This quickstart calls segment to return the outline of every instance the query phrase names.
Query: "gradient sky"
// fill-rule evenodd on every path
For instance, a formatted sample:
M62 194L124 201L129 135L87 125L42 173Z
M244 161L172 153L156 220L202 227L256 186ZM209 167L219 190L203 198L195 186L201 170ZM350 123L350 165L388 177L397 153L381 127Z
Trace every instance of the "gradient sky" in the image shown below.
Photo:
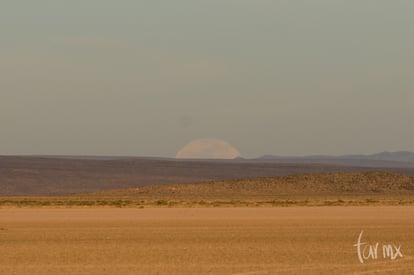
M235 0L175 1L43 0L29 1L3 0L0 5L0 154L45 154L174 156L179 149L193 139L204 137L221 138L234 145L246 158L266 154L289 155L367 153L388 150L414 150L414 38L412 29L414 25L414 0L387 0L341 1L337 0L269 1Z

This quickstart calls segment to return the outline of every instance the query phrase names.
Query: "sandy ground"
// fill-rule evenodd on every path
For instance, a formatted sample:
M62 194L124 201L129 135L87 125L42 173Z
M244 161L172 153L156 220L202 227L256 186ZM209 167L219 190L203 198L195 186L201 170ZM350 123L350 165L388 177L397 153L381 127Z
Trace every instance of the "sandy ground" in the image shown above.
M52 209L48 208L0 209L0 274L214 274L330 274L334 272L338 274L412 274L414 270L414 206L394 207L321 207L257 208L155 208L133 209L100 208ZM360 264L355 245L361 230L365 231L361 241L374 245L379 242L378 259L370 259ZM385 243L400 246L401 255L394 260L383 257L382 247Z

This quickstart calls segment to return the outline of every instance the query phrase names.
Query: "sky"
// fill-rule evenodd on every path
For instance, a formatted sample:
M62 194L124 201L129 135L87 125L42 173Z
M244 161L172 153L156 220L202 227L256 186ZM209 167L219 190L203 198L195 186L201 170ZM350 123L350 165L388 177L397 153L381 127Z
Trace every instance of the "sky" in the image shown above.
M238 149L243 157L256 157L264 154L289 155L368 153L403 150L414 151L414 128L411 121L414 116L414 38L412 34L414 1L390 0L295 0L199 0L150 1L124 0L115 1L103 0L2 0L0 6L0 155L27 154L80 155L118 155L174 157L178 150L192 140L207 137L223 139Z

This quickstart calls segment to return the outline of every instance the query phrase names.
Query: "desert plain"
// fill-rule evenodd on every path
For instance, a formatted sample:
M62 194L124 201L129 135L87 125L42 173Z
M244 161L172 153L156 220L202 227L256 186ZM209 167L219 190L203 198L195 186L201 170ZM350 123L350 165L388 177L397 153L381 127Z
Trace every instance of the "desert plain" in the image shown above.
M412 274L414 267L414 206L324 206L320 207L190 208L42 208L4 208L0 210L0 274L231 274ZM380 247L376 259L371 258L361 263L358 258L356 243L363 229L362 242L374 245L378 242ZM384 258L382 248L383 244L398 247L401 254L394 261L389 257Z
M414 274L414 187L413 168L403 170L315 165L262 163L213 163L119 160L86 160L78 161L61 159L1 158L0 198L0 274L210 274Z

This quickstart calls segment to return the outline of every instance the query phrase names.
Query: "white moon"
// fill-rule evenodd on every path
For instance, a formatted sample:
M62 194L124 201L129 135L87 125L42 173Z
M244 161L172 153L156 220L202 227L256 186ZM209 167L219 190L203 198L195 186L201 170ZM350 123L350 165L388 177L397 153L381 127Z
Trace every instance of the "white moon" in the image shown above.
M175 158L184 159L232 159L236 158L240 156L240 152L236 148L230 144L222 140L213 138L201 138L203 139L198 139L191 142L178 151Z

